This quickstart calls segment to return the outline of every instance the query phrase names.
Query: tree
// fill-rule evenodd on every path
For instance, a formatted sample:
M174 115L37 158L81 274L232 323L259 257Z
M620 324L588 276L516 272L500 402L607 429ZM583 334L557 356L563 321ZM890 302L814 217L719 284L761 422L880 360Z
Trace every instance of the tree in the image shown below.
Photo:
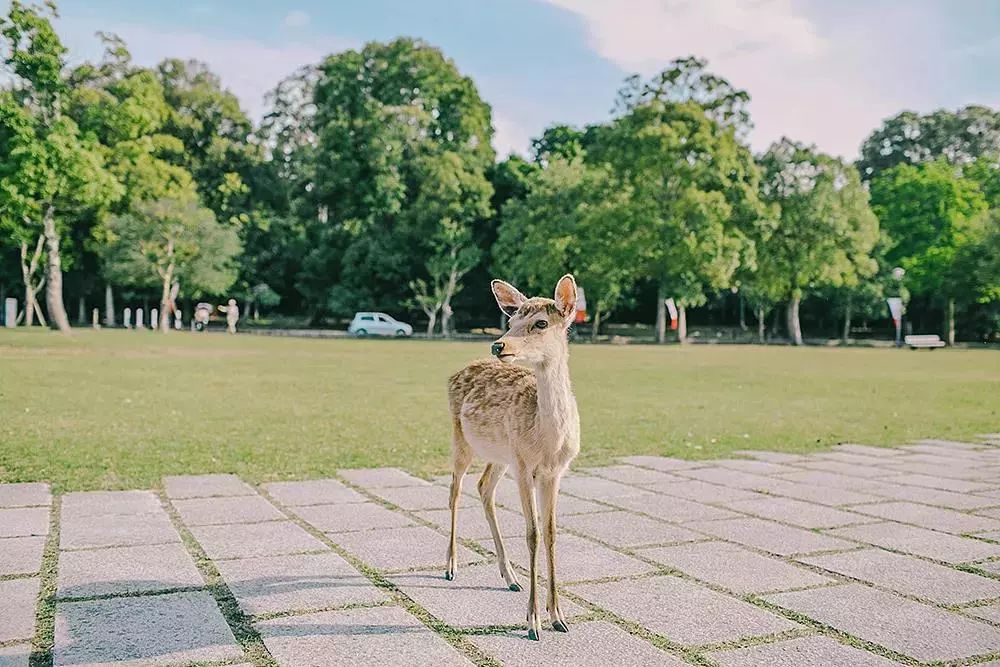
M957 301L968 302L972 297L966 282L955 270L955 261L961 247L971 241L973 221L988 208L987 202L977 182L963 177L958 169L942 159L917 165L902 164L880 173L870 184L872 207L890 238L886 259L892 266L900 266L906 270L906 284L913 293L937 296L943 300L946 308L945 329L949 344L955 341L955 307Z
M60 248L63 235L80 211L107 206L121 195L121 189L106 169L100 145L92 135L82 133L74 120L65 113L68 85L64 70L64 49L48 18L54 14L54 4L45 5L48 11L15 0L0 25L4 66L13 83L11 90L0 93L0 155L5 156L0 164L0 216L6 229L23 243L31 242L40 232L45 239L46 259L46 304L50 321L61 330L69 331L69 323L63 300L63 260Z
M239 251L239 240L232 226L219 223L211 210L199 205L195 199L161 199L140 204L131 212L110 217L104 226L106 265L113 279L121 283L142 287L160 286L161 290L160 313L160 329L165 332L169 330L173 301L171 290L174 285L183 285L190 295L202 292L218 294L228 289L237 277L234 261Z
M789 337L796 346L803 343L798 309L804 296L824 287L854 288L875 275L878 266L871 254L879 240L879 222L869 206L868 197L856 170L837 159L817 152L815 148L784 139L772 146L760 160L762 169L761 194L765 202L780 206L777 229L757 250L757 264L767 283L787 300L786 314Z

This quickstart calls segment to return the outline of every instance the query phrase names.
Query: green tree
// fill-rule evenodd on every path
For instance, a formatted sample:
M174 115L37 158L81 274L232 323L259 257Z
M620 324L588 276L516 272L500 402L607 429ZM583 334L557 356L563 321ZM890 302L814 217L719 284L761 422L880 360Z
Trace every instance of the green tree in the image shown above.
M240 251L237 232L229 225L219 223L211 210L198 204L195 199L166 198L139 204L130 212L110 217L104 226L105 242L103 248L110 277L118 283L140 287L160 286L161 290L160 313L160 329L169 332L171 311L178 286L183 284L188 293L194 295L201 293L219 294L228 289L236 278L235 259Z
M814 148L784 139L772 146L760 160L762 169L761 194L765 202L781 207L777 227L767 240L757 248L757 264L771 290L777 289L787 303L786 315L789 337L796 346L803 343L798 309L803 297L825 287L854 289L875 275L878 266L872 254L880 237L878 220L869 206L868 197L856 170L837 159L817 152Z

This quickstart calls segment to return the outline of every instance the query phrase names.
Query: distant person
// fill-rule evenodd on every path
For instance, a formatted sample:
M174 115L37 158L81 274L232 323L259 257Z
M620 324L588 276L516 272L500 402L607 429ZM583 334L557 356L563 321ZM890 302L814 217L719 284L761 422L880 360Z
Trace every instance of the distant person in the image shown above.
M192 323L192 329L199 331L204 331L207 327L209 323L212 311L211 304L202 302L197 304Z
M226 313L227 325L227 332L231 334L236 334L236 326L238 322L240 313L237 303L235 299L229 299L226 306L218 306L219 311Z

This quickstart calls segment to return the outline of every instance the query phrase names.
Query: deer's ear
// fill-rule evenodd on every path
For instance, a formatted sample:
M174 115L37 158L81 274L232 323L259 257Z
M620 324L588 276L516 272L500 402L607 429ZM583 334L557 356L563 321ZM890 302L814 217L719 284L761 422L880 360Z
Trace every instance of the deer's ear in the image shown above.
M577 286L574 277L570 274L565 274L558 282L555 289L555 299L557 308L562 315L567 318L571 318L576 309L577 297Z
M491 283L491 288L500 309L509 316L513 314L527 299L521 292L507 282L495 278Z

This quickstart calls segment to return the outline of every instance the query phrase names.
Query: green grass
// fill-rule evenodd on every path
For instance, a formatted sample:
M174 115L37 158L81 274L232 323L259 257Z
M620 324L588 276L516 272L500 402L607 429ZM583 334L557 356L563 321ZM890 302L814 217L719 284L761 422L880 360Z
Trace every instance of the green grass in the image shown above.
M52 481L58 490L155 487L164 474L234 472L255 481L328 475L340 467L395 465L423 475L447 470L450 430L444 380L465 363L488 352L487 343L406 341L313 340L240 336L78 331L70 338L52 332L0 331L0 481ZM717 346L575 346L572 350L572 370L583 423L581 465L600 464L626 454L659 454L692 458L724 456L736 449L816 450L841 441L893 444L921 437L963 438L1000 429L1000 352L988 350L948 350L913 352L907 350Z

